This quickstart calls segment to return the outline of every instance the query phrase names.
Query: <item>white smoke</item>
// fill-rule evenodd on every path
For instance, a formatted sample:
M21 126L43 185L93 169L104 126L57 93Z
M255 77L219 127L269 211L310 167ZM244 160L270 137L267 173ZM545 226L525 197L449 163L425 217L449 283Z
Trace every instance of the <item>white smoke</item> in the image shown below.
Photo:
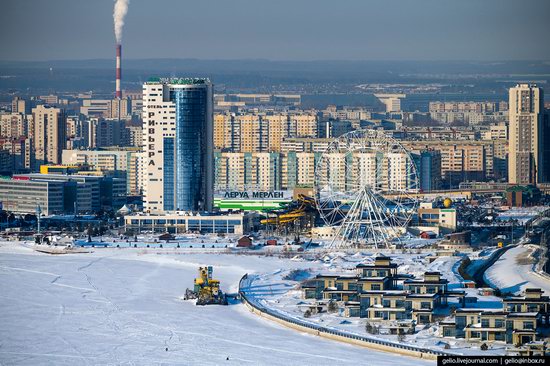
M114 28L116 40L117 43L120 43L122 38L122 31L124 24L124 19L126 15L128 10L129 0L115 0L113 15L114 21Z

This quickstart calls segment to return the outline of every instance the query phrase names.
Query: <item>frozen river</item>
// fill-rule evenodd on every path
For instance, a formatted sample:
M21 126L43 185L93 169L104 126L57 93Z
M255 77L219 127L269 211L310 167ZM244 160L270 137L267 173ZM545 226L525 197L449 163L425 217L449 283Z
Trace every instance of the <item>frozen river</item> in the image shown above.
M102 364L145 365L159 364L204 365L346 365L356 363L364 365L405 365L434 363L348 345L304 334L285 328L253 315L242 305L198 307L191 303L180 300L186 287L191 287L198 265L214 265L214 277L221 280L223 289L234 291L243 273L275 271L279 268L308 267L311 263L260 257L219 254L158 255L154 249L147 253L138 249L100 249L94 253L55 256L35 253L27 249L3 243L0 247L0 365L95 365Z

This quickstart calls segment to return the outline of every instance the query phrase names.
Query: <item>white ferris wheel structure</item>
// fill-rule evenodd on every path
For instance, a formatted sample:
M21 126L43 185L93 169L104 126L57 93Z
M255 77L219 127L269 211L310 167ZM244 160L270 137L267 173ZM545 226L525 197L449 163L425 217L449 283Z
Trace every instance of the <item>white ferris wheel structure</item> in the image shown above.
M389 248L396 244L406 231L406 227L417 207L418 179L416 165L411 155L400 143L377 130L356 130L343 135L333 140L317 162L315 181L315 192L317 208L326 225L334 228L335 236L328 248L361 248L366 247Z

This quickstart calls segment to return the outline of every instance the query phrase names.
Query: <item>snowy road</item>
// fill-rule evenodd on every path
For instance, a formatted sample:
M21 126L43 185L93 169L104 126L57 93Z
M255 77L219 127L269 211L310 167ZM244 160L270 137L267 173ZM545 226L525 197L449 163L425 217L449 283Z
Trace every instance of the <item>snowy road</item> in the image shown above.
M529 287L534 287L543 289L547 295L550 294L550 280L546 277L540 275L532 270L532 264L522 264L518 263L518 258L524 258L533 248L529 246L519 246L509 250L501 256L498 261L485 272L484 279L493 286L499 288L504 292L519 293Z
M222 288L236 289L240 277L246 272L275 270L282 267L308 267L312 263L284 261L279 259L217 254L181 255L160 255L129 250L105 249L95 253L58 256L40 255L20 249L12 250L0 244L0 364L4 365L76 365L118 364L139 365L165 364L202 365L338 365L357 363L368 365L390 365L435 364L422 360L369 350L302 334L256 317L242 305L198 307L178 299L191 284L199 264L214 264L214 275L222 281Z

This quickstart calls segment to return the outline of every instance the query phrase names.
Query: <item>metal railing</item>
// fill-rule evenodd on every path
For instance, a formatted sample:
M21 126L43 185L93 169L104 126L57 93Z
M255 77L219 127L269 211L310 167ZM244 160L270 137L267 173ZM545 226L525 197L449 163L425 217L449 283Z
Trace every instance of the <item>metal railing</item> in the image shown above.
M248 274L244 274L239 283L239 293L241 300L253 308L260 312L271 316L288 323L311 329L319 333L341 337L356 341L364 342L366 347L373 345L384 346L411 352L411 354L418 357L419 353L421 358L425 355L434 357L441 356L453 355L453 353L434 350L427 348L414 346L360 335L331 328L322 326L303 320L288 316L278 311L266 307L248 298L242 286L244 280L248 280Z

